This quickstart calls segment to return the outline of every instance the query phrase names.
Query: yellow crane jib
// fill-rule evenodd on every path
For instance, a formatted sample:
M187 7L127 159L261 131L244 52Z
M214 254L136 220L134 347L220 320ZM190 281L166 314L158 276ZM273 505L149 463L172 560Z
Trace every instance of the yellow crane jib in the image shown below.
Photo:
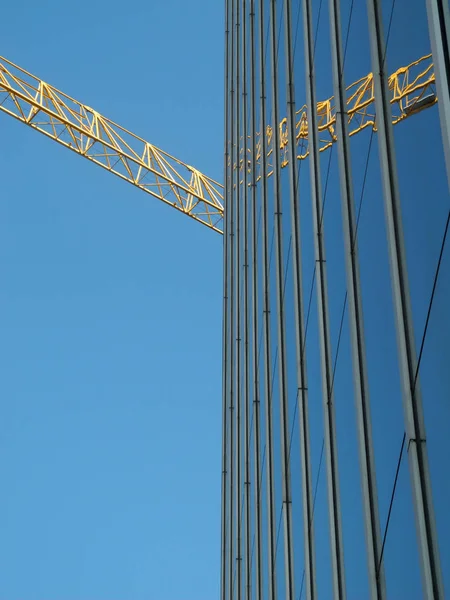
M219 233L223 232L223 186L191 166L179 160L48 84L0 56L0 111L10 115L68 148ZM397 123L437 103L433 65L431 54L395 71L389 78L393 124ZM368 75L347 87L347 111L351 136L370 126L376 131L376 124L373 106L374 102L373 75ZM337 140L334 132L335 118L334 97L317 104L316 115L320 136L320 150L325 151ZM295 123L297 158L303 161L308 155L308 111L305 104L296 113L298 119ZM286 117L279 123L281 166L286 167L288 163L287 147L289 143ZM272 174L270 158L273 151L272 127L268 125L265 130L268 152L268 177ZM239 171L243 170L245 161L251 171L251 160L241 138ZM260 178L261 134L257 134L256 158L257 182Z
M157 198L217 231L222 232L223 209L221 184L101 115L93 109L77 101L0 56L0 109L19 120Z

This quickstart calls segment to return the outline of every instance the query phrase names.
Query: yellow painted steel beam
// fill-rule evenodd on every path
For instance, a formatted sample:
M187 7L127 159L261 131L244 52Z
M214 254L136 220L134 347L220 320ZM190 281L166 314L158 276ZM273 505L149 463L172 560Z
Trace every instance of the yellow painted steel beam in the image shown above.
M93 109L79 102L0 56L0 109L10 115L127 181L158 199L172 206L221 234L223 220L222 185L203 174L193 167L179 160L106 118Z
M199 171L158 148L5 59L0 56L0 110L24 123L91 161L99 165L217 232L223 233L223 186ZM392 74L389 79L389 86L394 124L437 103L432 56L427 55ZM348 87L347 109L351 136L371 126L376 132L375 115L373 109L374 98L373 75L369 74ZM320 135L320 150L325 151L337 140L334 132L335 116L334 98L332 97L317 104L317 116ZM300 161L308 156L308 130L307 107L303 106L297 113L296 136L297 157ZM287 166L287 122L284 118L280 124L280 149L283 168ZM267 125L265 133L267 137L269 164L273 148L271 127ZM240 172L244 167L244 151L241 139ZM259 171L261 144L258 135L257 166ZM247 169L252 164L247 156Z

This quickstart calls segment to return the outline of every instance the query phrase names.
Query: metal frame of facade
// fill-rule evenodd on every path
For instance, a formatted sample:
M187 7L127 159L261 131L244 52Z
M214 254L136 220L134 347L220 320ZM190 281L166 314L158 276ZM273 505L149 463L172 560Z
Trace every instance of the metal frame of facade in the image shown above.
M387 593L380 522L363 317L363 299L359 260L349 124L354 114L346 96L340 0L328 0L334 99L324 128L324 113L316 99L313 0L298 1L303 27L305 90L309 109L299 134L296 105L292 0L226 0L224 291L223 350L224 361L223 398L221 599L225 600L263 598L296 600L299 588L295 539L302 535L304 589L307 600L319 598L321 586L314 520L315 494L313 490L312 451L305 324L301 206L311 200L313 218L311 240L315 259L318 347L317 364L320 372L329 523L330 583L334 600L346 599L346 580L333 368L320 159L325 128L337 147L349 332L362 504L362 524L365 534L368 592L372 600L385 600ZM393 138L393 106L384 65L386 48L382 27L381 1L367 0L371 62L373 98L367 97L367 106L374 104L385 213L406 434L424 597L431 600L444 597L427 455L425 430L415 351ZM447 93L450 74L449 41L449 12L444 0L426 0L436 73L444 150L450 182L450 97ZM310 198L301 196L297 157L296 147L299 139L309 144ZM290 409L298 400L299 471L292 472ZM292 297L285 296L287 270L284 237L291 235L290 266ZM280 124L280 97L286 98L287 118ZM295 332L287 330L287 308L293 316ZM301 503L293 505L293 485L298 486ZM297 398L291 398L292 380L295 374ZM428 88L421 83L417 103ZM294 518L301 511L302 532ZM284 55L284 67L278 60L280 46ZM364 111L364 123L372 118ZM288 205L289 217L282 214Z
M336 110L336 133L341 189L342 215L345 249L345 257L347 277L347 288L354 382L355 403L359 444L361 479L364 509L370 593L373 600L381 600L386 598L386 588L384 574L384 566L381 562L381 537L372 435L366 355L363 326L362 296L359 268L357 235L350 148L348 130L348 113L346 109L344 74L344 64L339 0L330 0L329 6L333 80L333 87Z

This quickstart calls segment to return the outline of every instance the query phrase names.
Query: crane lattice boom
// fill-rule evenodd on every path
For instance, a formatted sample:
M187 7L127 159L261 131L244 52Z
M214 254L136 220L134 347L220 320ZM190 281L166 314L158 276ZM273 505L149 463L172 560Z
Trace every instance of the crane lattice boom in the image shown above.
M223 216L222 185L181 161L101 115L95 110L79 102L0 56L0 107L3 111L143 190L220 233Z
M0 110L17 119L175 208L219 233L223 231L223 188L221 184L101 115L95 111L0 56ZM427 55L405 67L401 67L389 77L393 124L397 123L437 102L432 55ZM347 88L347 107L350 136L368 127L376 128L375 116L373 108L374 100L373 74L369 74ZM336 140L334 99L332 97L317 104L317 120L320 133L320 151L327 150ZM297 113L296 134L297 157L300 161L308 156L308 130L307 107L303 106ZM281 161L282 168L287 166L288 146L287 121L285 117L279 125ZM269 161L273 150L271 125L265 129ZM239 171L243 171L245 149L241 139ZM261 145L259 133L256 167L259 172ZM247 156L247 169L251 168L251 157Z

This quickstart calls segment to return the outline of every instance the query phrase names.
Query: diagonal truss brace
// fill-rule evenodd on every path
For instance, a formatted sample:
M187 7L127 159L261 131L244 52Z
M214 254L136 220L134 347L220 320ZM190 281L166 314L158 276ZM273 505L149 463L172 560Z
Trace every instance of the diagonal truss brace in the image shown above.
M0 58L0 109L65 146L159 199L218 232L222 231L223 212L222 195L222 185L206 176L196 169L177 159L104 117L93 109L75 100L3 58Z
M68 148L219 233L223 233L223 188L221 184L101 115L96 111L65 94L4 58L0 57L0 111L10 115ZM398 69L389 78L388 83L393 125L437 103L432 55L429 54L406 66ZM369 74L347 87L347 109L350 137L371 126L376 132L373 73ZM336 120L334 97L317 103L319 138L319 150L323 152L336 142L335 124ZM296 158L301 161L309 156L307 111L305 105L296 112L295 135ZM279 150L281 154L280 168L288 166L289 144L287 121L285 117L279 124ZM273 129L269 124L265 130L267 154L269 162L267 176L272 176L271 157L273 150ZM256 157L257 182L260 178L261 150L261 134L257 134ZM240 139L239 169L242 174L244 167L244 145ZM249 174L251 170L251 157L247 156L246 164Z

